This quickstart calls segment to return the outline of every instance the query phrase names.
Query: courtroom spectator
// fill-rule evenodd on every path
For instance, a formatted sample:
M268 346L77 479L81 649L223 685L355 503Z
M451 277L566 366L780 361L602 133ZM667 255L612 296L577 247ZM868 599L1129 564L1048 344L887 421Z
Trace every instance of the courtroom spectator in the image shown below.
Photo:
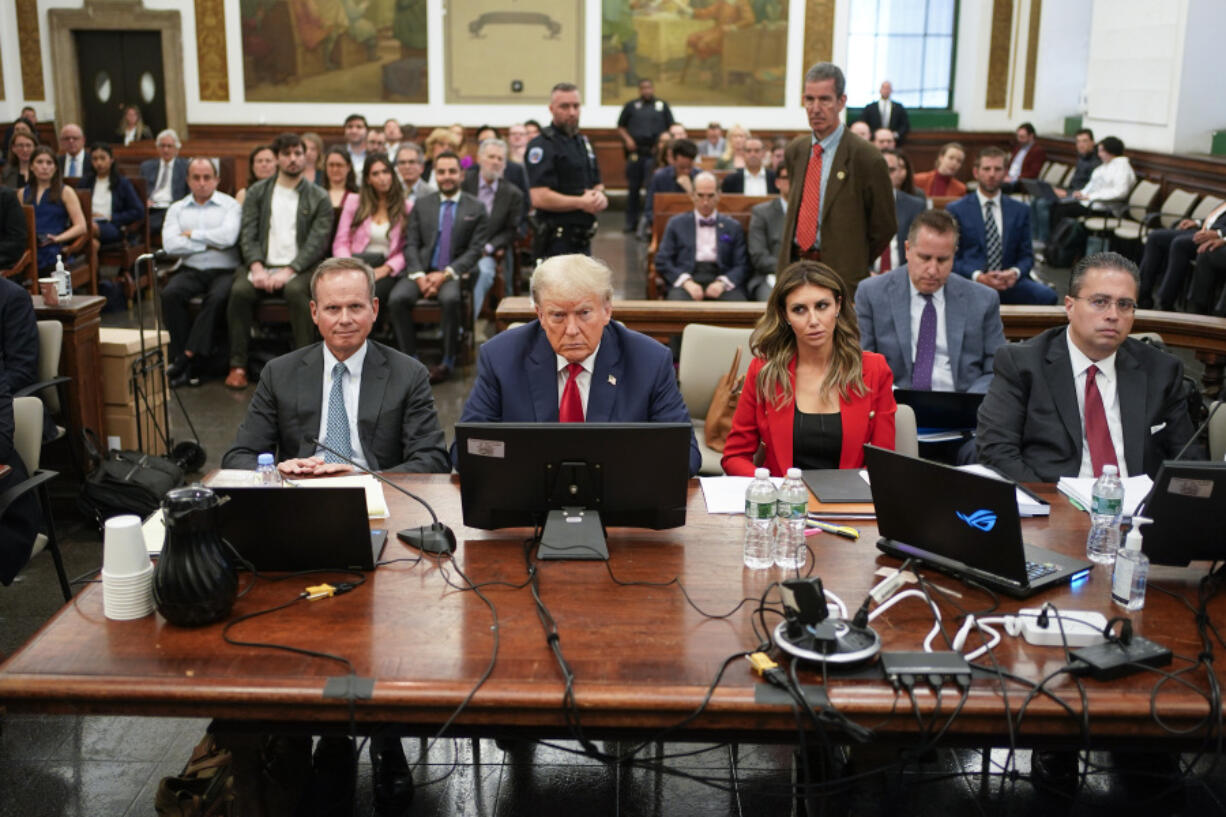
M324 163L324 173L326 181L326 189L332 207L338 214L349 196L354 195L358 192L357 181L352 162L348 152L344 147L336 146L328 150Z
M505 169L509 166L506 160L507 144L499 139L487 139L478 146L478 171L467 173L462 186L463 192L476 197L485 208L487 215L486 239L477 266L478 273L473 292L474 325L487 295L494 283L498 263L502 263L507 293L512 291L514 264L514 246L525 211L525 192L504 178Z
M454 152L460 145L453 132L446 128L434 128L427 138L424 146L427 156L423 172L423 178L428 182L434 185L433 176L433 161L435 157L445 152Z
M924 198L923 193L915 186L914 179L914 170L910 159L907 153L900 148L894 148L894 152L902 161L905 171L900 185L895 182L892 175L892 183L895 183L896 189L913 196Z
M16 499L11 507L7 508L0 530L0 584L7 586L11 584L18 573L30 558L35 538L39 532L42 517L36 491L29 491ZM0 496L24 482L29 476L24 463L14 444L15 428L12 397L5 383L0 378L0 465L7 465L11 470L4 476L0 476Z
M144 205L130 181L124 176L115 163L112 148L107 143L96 143L90 147L90 158L94 172L91 193L91 232L96 250L98 246L123 242L123 228L140 221L146 216ZM83 177L80 183L83 188L88 182Z
M467 135L463 125L456 123L448 128L455 140L453 144L453 151L461 157L461 165L465 170L473 165L474 161L472 153L472 148L467 139Z
M699 156L705 156L722 157L728 146L719 122L709 122L706 131L706 137L697 145Z
M862 109L859 120L864 122L874 133L881 129L889 130L895 142L887 147L896 147L904 141L910 129L909 117L904 106L892 99L892 83L887 79L880 86L880 98Z
M695 176L693 197L696 210L677 214L670 218L655 257L655 268L670 285L666 296L668 300L694 301L711 300L742 301L747 299L745 288L749 263L744 233L736 219L718 213L719 192L714 174L703 172Z
M369 156L377 153L386 155L387 151L387 143L386 138L382 130L372 128L367 131L365 146L365 155ZM364 177L360 172L358 175Z
M604 262L586 255L570 254L547 258L534 272L530 286L537 319L495 335L480 348L475 382L461 412L460 422L542 423L547 422L645 422L690 423L689 414L677 385L672 356L666 346L613 320L612 272ZM691 439L689 473L696 474L702 461L695 440Z
M1116 465L1122 478L1143 473L1153 478L1164 460L1173 459L1192 436L1181 361L1168 353L1129 337L1135 314L1138 269L1130 260L1109 251L1085 257L1074 268L1064 304L1069 324L1053 327L1024 342L1000 346L996 353L993 380L978 412L978 460L1018 482L1055 482L1062 476L1090 478L1100 476L1105 465ZM1196 459L1204 453L1193 450L1188 459Z
M1215 291L1226 277L1226 239L1219 234L1198 246L1191 287L1188 298L1188 312L1200 314L1212 314L1217 317L1226 317L1226 288L1221 288L1221 294L1215 304L1211 307L1210 302Z
M514 162L522 165L525 160L525 155L529 139L526 127L521 123L514 123L508 129L507 139L509 147L509 154L508 161Z
M746 295L750 300L765 301L775 285L777 265L781 247L788 198L790 190L790 178L788 169L784 163L778 170L774 178L780 195L770 201L758 204L752 208L747 239L750 268L750 277L746 287Z
M0 180L5 185L14 189L18 189L28 184L30 176L29 163L34 150L38 145L37 140L31 135L19 129L12 137L8 153L8 159L4 169L3 176Z
M966 195L967 187L957 176L965 160L965 150L959 142L948 142L941 146L935 164L934 170L915 173L914 182L916 188L930 198L945 197L960 197Z
M340 215L331 249L333 257L358 257L373 269L376 281L375 294L381 304L387 303L391 290L404 270L405 260L403 255L407 214L404 189L390 161L384 154L370 154L364 167L364 177L359 194L347 198Z
M787 150L786 160L792 182L779 266L785 267L799 258L822 261L845 280L848 299L854 298L856 284L868 275L872 260L880 255L897 232L893 190L886 164L877 150L859 138L846 138L840 116L846 105L844 73L833 63L817 63L804 74L803 100L811 132L792 140Z
M1097 153L1092 130L1083 128L1077 131L1075 137L1075 146L1077 158L1073 174L1066 187L1053 187L1053 191L1058 198L1064 198L1087 185L1094 170L1102 163ZM1034 240L1045 245L1050 236L1051 226L1050 214L1053 200L1039 196L1031 198L1032 231Z
M906 262L905 242L913 219L926 209L927 202L922 196L914 195L904 191L907 181L908 169L904 157L900 151L890 148L881 150L890 174L891 183L894 189L896 219L898 226L898 233L874 261L871 270L873 275L881 274L897 268Z
M672 135L667 132L661 134L657 139L654 153L655 163L656 171L672 164L672 160L671 145L673 141Z
M360 176L366 154L366 145L368 126L366 118L362 115L354 113L349 115L344 121L344 131L345 147L348 154L356 176Z
M978 184L976 191L948 205L947 210L959 222L960 238L954 264L954 272L997 291L1002 304L1025 304L1054 305L1057 300L1056 291L1030 277L1034 262L1028 207L1003 194L1002 187L1005 170L1005 152L999 148L990 146L979 152L973 172Z
M1183 294L1193 264L1205 244L1221 238L1226 231L1226 202L1213 209L1202 221L1184 218L1173 228L1148 230L1140 264L1139 307L1147 310L1155 306L1154 287L1158 288L1156 302L1160 310L1174 311L1176 302Z
M776 137L772 143L770 167L778 173L779 169L785 165L785 158L788 141L785 137Z
M685 126L678 122L674 122L674 124L669 127L669 134L674 139L684 139L689 138Z
M12 394L38 381L39 348L37 322L30 293L12 279L0 276L0 388ZM7 231L10 225L11 208L17 197L6 188L0 188L0 229ZM3 254L12 251L5 240L0 246L0 264L3 264ZM24 236L24 217L19 225ZM7 237L1 232L0 240Z
M986 287L977 286L958 275L951 275L959 234L958 223L948 212L928 209L915 217L906 238L905 263L882 275L862 282L855 303L863 349L883 354L892 372L896 388L985 393L992 378L995 351L1005 342L998 298Z
M869 125L862 120L858 119L847 126L849 131L867 142L873 141L873 132Z
M86 144L85 136L80 126L74 123L68 123L61 128L59 139L59 147L63 152L58 161L60 168L60 176L64 179L72 179L75 185L77 179L88 179L93 173Z
M268 145L261 145L254 148L249 154L248 185L252 184L272 176L277 171L277 159L275 151ZM245 186L237 191L234 198L238 204L242 205L245 200L247 189ZM303 167L308 168L312 167L312 161L308 156ZM304 146L310 143L303 139ZM304 177L307 172L304 168Z
M235 272L227 309L230 341L230 370L226 380L227 387L240 390L248 385L246 366L254 312L259 300L265 297L284 297L288 303L294 346L299 349L310 344L314 337L309 301L310 270L326 254L333 223L333 217L328 193L302 178L305 156L301 137L285 132L272 143L277 154L278 168L276 175L250 186L243 206L239 246L243 264Z
M650 236L654 217L654 198L657 193L672 193L681 192L693 194L693 179L699 171L695 166L697 155L697 148L689 139L672 140L669 146L671 162L655 171L647 188L644 207L645 233Z
M417 200L409 216L404 252L406 275L394 286L389 299L390 318L400 350L415 356L417 352L416 331L412 313L419 300L432 299L438 301L442 314L442 361L430 368L430 383L441 383L449 377L455 364L461 329L461 283L471 275L482 253L486 238L486 210L475 197L463 194L460 187L462 174L459 156L445 151L435 158L435 181L439 190Z
M172 386L199 385L206 368L205 362L215 350L220 319L224 315L235 270L240 264L238 244L243 209L237 200L217 190L218 174L210 158L196 157L189 162L188 179L191 194L170 206L163 225L162 244L166 252L182 261L161 291L161 300L165 323L170 335L169 353L171 364L167 371ZM191 318L190 303L195 296L203 296L196 318Z
M25 216L16 190L0 185L0 269L9 269L18 261L28 247L28 234Z
M29 106L24 106L21 111L19 117L6 128L3 144L3 153L7 155L13 135L21 129L34 138L37 145L37 116L35 110Z
M326 179L323 170L323 161L326 151L323 140L317 133L307 132L300 135L303 141L306 159L303 174L304 178L321 186L326 186Z
M745 167L728 173L724 178L721 187L722 193L739 194L753 196L775 195L778 191L775 182L775 172L764 166L765 150L762 139L751 137L746 140L744 149Z
M494 126L486 124L478 127L476 134L476 141L479 154L480 144L488 139L499 139L502 137Z
M33 205L38 243L37 266L40 277L55 269L57 256L65 255L64 247L86 233L88 229L78 197L71 187L64 185L60 173L60 167L52 150L46 146L38 146L33 152L30 165L31 169L30 181L22 191L22 203ZM66 266L69 259L64 258Z
M716 163L716 169L723 170L739 169L745 166L744 148L746 141L751 134L749 130L736 123L728 132L725 149Z
M187 160L179 156L181 143L176 132L171 129L165 129L158 134L155 142L159 157L143 161L139 168L140 175L145 179L147 195L146 207L148 212L151 233L160 235L165 214L170 204L183 198L190 192L187 183Z
M529 142L539 136L541 132L541 125L536 119L529 119L524 122L525 129L527 136L527 141Z
M134 142L153 139L153 135L149 126L144 123L139 106L135 105L126 105L123 109L122 117L116 129L116 136L122 145L127 146Z
M783 269L750 339L751 360L723 453L722 466L727 475L752 476L759 447L765 446L764 466L775 476L783 476L791 466L805 469L862 468L864 443L894 449L896 404L892 392L892 375L883 355L861 350L856 317L844 280L831 268L819 262L800 261Z
M886 128L880 128L874 132L872 141L877 150L892 149L896 148L896 141L893 132Z
M1011 152L1004 182L1005 192L1014 192L1021 189L1020 179L1037 179L1046 159L1045 150L1038 144L1035 129L1031 123L1025 121L1016 129L1016 141Z
M1050 221L1052 230L1063 218L1070 217L1074 218L1094 212L1108 212L1126 201L1138 180L1128 158L1123 155L1125 148L1121 139L1109 135L1099 142L1096 148L1101 164L1092 173L1086 186L1072 194L1072 201L1059 201L1052 206Z
M528 215L528 202L530 194L530 189L527 172L524 165L512 162L508 159L503 161L503 177L523 193L523 208L521 212L521 219L526 219ZM476 179L480 170L480 145L489 139L500 140L500 137L496 135L479 141L477 145L477 163L466 169L464 177L464 183ZM486 125L480 132L497 134L497 130Z
M398 150L395 158L397 171L406 194L408 207L410 210L418 198L435 191L435 187L423 178L425 159L424 153L420 146L412 142L403 142Z
M404 139L403 131L398 121L393 118L388 118L384 123L382 130L385 138L385 152L389 157L394 157L401 143Z
M638 81L639 96L624 104L617 122L618 133L623 143L623 151L626 158L625 170L629 194L624 227L624 232L632 232L637 228L641 212L641 192L645 183L650 181L655 166L653 150L660 135L675 121L668 103L656 97L652 80L644 78Z

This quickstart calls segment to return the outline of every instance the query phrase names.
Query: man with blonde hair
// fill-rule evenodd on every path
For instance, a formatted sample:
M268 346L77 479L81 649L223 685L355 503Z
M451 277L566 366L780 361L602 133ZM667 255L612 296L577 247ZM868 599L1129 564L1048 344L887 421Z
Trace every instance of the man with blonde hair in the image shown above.
M532 296L538 319L499 334L480 347L477 377L461 414L460 422L690 422L689 413L678 388L671 355L667 347L612 320L612 273L604 262L578 253L551 257L539 265L532 278ZM689 473L696 474L702 459L692 438Z

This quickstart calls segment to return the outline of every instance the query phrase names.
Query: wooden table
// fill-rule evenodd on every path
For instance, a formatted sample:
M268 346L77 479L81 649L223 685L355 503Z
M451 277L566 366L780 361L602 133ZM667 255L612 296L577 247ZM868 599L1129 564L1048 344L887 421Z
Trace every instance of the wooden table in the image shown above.
M67 410L77 430L89 428L102 438L104 434L103 404L100 378L101 364L99 333L102 309L106 302L105 297L89 295L76 295L54 306L44 305L41 295L34 295L33 302L37 320L58 320L63 326L63 343L58 373L69 377ZM84 454L81 437L78 433L71 442L78 454L78 461L88 466L89 459Z
M576 673L575 692L584 727L599 733L649 732L678 722L695 710L725 657L755 645L749 604L724 621L706 618L687 604L676 586L617 586L606 569L624 581L665 582L679 576L696 604L709 613L727 613L745 597L758 598L779 571L747 571L740 564L741 518L708 515L695 482L685 527L670 531L613 531L610 563L548 562L539 565L541 594L559 624L561 648ZM333 662L223 644L219 626L179 629L154 616L127 623L103 618L101 587L91 584L0 668L0 704L16 711L219 717L241 720L344 722L348 715L345 703L320 697L325 677L341 673ZM352 594L306 603L235 627L232 636L285 643L345 655L362 675L376 678L374 697L355 708L358 722L397 722L425 732L438 727L468 694L491 660L494 619L477 595L448 587L443 576L464 584L450 564L429 560L383 566ZM492 674L455 722L458 730L485 732L513 729L564 735L561 680L527 590L487 585L484 591L496 607L501 644ZM458 490L452 476L398 476L396 480L427 497L461 542L454 563L477 583L524 581L523 530L487 532L462 527ZM684 729L689 736L791 741L797 729L789 706L756 703L757 681L744 661L733 661L703 714ZM1155 675L1140 674L1111 683L1087 682L1093 739L1103 742L1164 734L1148 715ZM861 523L862 538L855 543L823 534L809 540L817 553L818 575L854 610L876 579L874 569L897 562L877 553L873 523ZM832 681L829 696L842 711L884 736L913 734L916 722L904 698L892 715L896 693L879 678ZM1133 616L1137 631L1187 656L1201 650L1191 612L1152 588L1144 611ZM980 678L950 733L965 741L999 739L1005 730L999 682ZM1042 492L1053 501L1052 516L1024 522L1027 540L1072 553L1082 552L1087 518L1048 488ZM887 649L918 649L932 619L923 604L907 599L874 622ZM1060 649L1033 647L1008 636L995 652L1003 667L1036 680L1064 664ZM1076 737L1079 724L1050 699L1039 697L1028 708L1018 741ZM1108 600L1109 574L1097 567L1087 581L1042 596L1062 608L1118 613ZM1173 683L1160 696L1162 717L1173 727L1190 726L1207 712L1204 699ZM233 609L236 615L274 606L293 597L307 582L261 583ZM394 528L429 521L407 498L388 490ZM1197 573L1166 568L1150 579L1193 598ZM989 606L983 595L939 576L935 584L957 590L970 609ZM1078 711L1078 697L1070 681L1059 679L1050 687ZM393 537L383 556L385 560L415 555ZM1016 683L1009 687L1009 707L1016 712L1026 691ZM931 713L935 699L927 690L918 693L921 709ZM1028 605L1002 599L1005 612ZM1191 672L1188 679L1203 688L1204 676ZM1220 618L1222 601L1210 608Z

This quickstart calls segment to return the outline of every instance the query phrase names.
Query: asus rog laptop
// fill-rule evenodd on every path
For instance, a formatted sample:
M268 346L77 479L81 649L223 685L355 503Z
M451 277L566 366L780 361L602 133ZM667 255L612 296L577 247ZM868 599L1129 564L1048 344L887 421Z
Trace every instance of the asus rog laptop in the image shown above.
M882 552L902 559L913 558L928 566L961 579L971 580L1014 598L1025 598L1086 575L1092 563L1023 543L1014 484L872 446L865 446L865 455L881 539L877 545Z

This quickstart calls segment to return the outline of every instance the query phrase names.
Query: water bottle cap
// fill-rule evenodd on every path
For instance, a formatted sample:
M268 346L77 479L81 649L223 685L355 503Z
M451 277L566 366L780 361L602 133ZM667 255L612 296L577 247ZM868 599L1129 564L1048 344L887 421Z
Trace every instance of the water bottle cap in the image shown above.
M795 467L791 467L787 469L786 475L788 479L800 479L802 475L801 469Z
M1102 476L1114 476L1118 475L1118 469L1116 465L1108 464L1104 464L1102 471Z
M769 479L770 475L769 469L764 467L760 467L755 469L755 479Z
M259 466L272 466L274 463L274 458L272 453L262 453L258 455L257 462Z

